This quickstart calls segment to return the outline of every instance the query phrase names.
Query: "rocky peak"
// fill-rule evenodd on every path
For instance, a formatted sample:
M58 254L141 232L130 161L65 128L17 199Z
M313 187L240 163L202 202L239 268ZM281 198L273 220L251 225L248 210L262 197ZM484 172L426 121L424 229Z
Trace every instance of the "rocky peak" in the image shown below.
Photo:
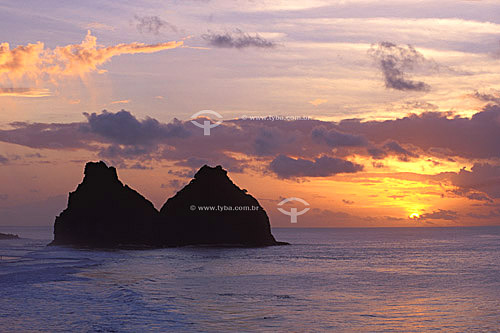
M84 172L84 179L74 192L69 193L68 207L56 218L53 245L72 245L98 247L143 246L155 247L209 244L214 245L224 244L234 246L258 246L279 245L271 234L268 216L256 199L234 184L221 166L212 167L205 165L195 175L191 182L166 202L159 213L150 202L137 192L122 183L118 178L116 169L101 162L87 162ZM204 206L217 207L217 210L204 210Z
M227 171L222 168L223 167L219 165L215 167L211 167L207 165L204 165L204 166L200 168L196 174L194 176L195 179L215 179L220 178L222 177L227 178Z
M113 166L109 167L102 161L97 162L88 162L85 167L84 173L85 177L84 178L84 182L99 183L103 183L101 182L108 183L119 182L116 170Z

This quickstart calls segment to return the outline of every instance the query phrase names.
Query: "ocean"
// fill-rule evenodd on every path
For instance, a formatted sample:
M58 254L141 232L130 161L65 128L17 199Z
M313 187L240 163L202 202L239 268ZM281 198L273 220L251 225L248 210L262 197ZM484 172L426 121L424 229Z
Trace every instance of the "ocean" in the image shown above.
M198 331L221 332L225 331L356 332L425 332L440 330L451 332L500 332L500 227L446 228L304 229L272 229L277 240L291 242L290 246L259 248L186 247L151 250L86 250L45 246L52 238L52 227L0 227L0 232L18 233L23 239L0 241L0 332L68 332L157 332L164 331L187 332Z

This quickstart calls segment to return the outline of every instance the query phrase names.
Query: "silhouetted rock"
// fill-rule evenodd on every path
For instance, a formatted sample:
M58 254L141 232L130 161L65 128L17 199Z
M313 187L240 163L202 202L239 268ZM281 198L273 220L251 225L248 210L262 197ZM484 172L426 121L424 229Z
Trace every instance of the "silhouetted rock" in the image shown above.
M93 247L155 247L197 245L262 246L286 244L275 241L271 233L268 216L256 199L237 187L227 176L227 172L219 166L215 168L205 166L200 169L190 183L166 202L159 213L150 202L137 192L120 182L114 167L107 167L104 162L88 162L85 167L85 175L83 181L74 192L69 194L68 206L56 219L54 227L54 240L50 245L69 245ZM234 210L240 207L249 207L248 210ZM215 207L205 210L200 207Z
M220 166L213 168L205 165L195 174L194 179L173 197L168 199L160 211L162 219L162 234L166 235L172 245L211 244L219 244L249 246L264 246L286 244L277 242L271 233L269 220L267 214L256 199L235 185L229 178L226 171Z
M104 162L88 162L85 167L85 176L83 182L79 184L75 192L69 194L68 206L56 219L54 227L54 238L53 245L82 245L87 246L110 247L125 245L150 245L154 243L157 229L155 225L158 213L153 204L137 192L120 182L114 167L107 167Z
M14 234L6 234L0 233L0 240L15 239L19 239L19 236Z

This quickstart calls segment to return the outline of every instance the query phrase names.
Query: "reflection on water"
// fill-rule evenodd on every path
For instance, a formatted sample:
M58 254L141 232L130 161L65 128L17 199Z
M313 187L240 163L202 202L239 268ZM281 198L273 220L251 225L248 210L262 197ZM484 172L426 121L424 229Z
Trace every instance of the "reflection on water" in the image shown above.
M30 230L31 239L0 241L0 254L4 259L0 260L0 331L26 331L40 329L51 331L75 330L82 331L227 331L232 330L289 331L427 331L435 329L450 331L495 331L500 325L500 228L479 228L359 229L278 229L273 231L278 239L291 242L291 246L252 249L241 249L194 247L140 251L88 251L44 246L48 240L35 240L36 231ZM50 234L39 232L40 238L49 238Z

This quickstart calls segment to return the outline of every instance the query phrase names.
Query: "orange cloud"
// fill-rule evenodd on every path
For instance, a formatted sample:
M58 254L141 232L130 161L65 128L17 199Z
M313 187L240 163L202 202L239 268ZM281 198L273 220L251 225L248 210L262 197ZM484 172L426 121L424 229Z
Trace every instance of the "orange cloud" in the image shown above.
M119 101L114 101L109 104L127 104L131 101L129 100L117 100Z
M91 72L103 72L98 67L111 59L112 57L124 54L151 53L179 47L183 45L182 41L175 41L155 44L133 43L124 43L112 46L104 47L98 47L96 36L92 36L89 30L84 40L79 44L72 44L65 46L56 47L55 49L47 49L42 42L21 46L11 49L9 43L0 43L0 81L5 80L12 81L22 79L30 79L36 82L50 77L63 75L66 76L79 76Z
M318 106L327 102L329 101L326 99L315 99L308 102L308 103L312 104L314 106Z
M11 50L8 43L0 43L0 75L7 76L11 79L19 78L25 75L31 77L38 76L40 73L40 68L43 62L44 44L40 42L33 44L29 44L26 46L19 46Z
M91 22L84 27L87 29L104 30L111 31L115 31L115 29L114 27L103 23L97 22Z

